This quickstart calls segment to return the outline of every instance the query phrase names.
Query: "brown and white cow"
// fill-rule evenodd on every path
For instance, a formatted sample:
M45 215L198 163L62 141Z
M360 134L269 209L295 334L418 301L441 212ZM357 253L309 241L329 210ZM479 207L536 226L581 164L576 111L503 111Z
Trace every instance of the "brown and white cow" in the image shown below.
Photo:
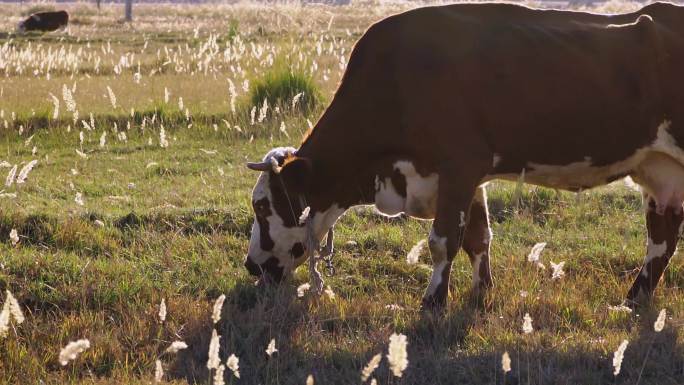
M298 149L275 149L249 168L262 171L253 193L254 223L246 264L251 273L282 279L306 259L306 229L297 219L307 205L315 239L319 243L345 210L354 205L374 204L380 212L393 216L402 212L417 218L435 219L428 239L434 270L422 304L427 307L442 307L446 302L452 260L462 246L468 254L474 268L473 283L477 289L490 286L489 245L491 238L483 183L495 179L516 180L523 171L527 183L574 191L599 186L629 175L642 186L647 204L648 241L645 262L626 298L632 303L650 297L676 247L683 218L684 182L684 7L657 2L631 14L608 15L552 10L538 10L510 4L465 4L420 8L387 18L371 26L353 49L346 72L330 105Z

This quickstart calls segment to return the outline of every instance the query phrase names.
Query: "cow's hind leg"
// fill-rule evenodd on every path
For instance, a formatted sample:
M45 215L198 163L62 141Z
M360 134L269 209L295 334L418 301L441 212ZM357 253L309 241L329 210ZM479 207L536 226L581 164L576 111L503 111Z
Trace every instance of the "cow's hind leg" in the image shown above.
M468 221L469 209L482 174L478 174L470 170L456 170L440 171L437 204L437 210L434 223L429 238L429 246L433 261L433 273L422 303L423 308L439 310L445 307L448 294L449 281L452 263L453 259L462 245Z
M493 285L490 268L490 262L489 258L490 248L490 244L492 237L488 215L486 191L484 186L480 186L476 192L470 208L470 215L463 243L463 248L468 255L473 269L472 283L473 289L477 292L490 287Z
M676 249L680 227L684 219L681 203L675 207L657 208L655 199L645 195L647 205L646 218L648 234L647 251L644 263L627 296L627 303L632 306L649 301L663 273Z

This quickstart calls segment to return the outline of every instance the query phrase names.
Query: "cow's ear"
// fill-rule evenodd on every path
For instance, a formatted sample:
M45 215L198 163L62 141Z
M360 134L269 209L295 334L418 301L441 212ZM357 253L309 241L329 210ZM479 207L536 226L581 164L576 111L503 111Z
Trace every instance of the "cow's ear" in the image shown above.
M308 192L311 184L312 170L312 164L310 159L296 156L291 156L285 160L285 162L280 171L280 175L282 178L288 189L297 193L302 194Z

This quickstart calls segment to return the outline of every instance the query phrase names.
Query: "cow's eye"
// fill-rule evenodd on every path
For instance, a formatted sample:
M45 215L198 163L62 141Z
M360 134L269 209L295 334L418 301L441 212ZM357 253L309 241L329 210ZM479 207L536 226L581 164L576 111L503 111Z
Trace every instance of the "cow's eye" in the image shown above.
M256 214L259 215L265 215L269 209L267 203L263 201L256 201L258 202L253 202L253 208Z

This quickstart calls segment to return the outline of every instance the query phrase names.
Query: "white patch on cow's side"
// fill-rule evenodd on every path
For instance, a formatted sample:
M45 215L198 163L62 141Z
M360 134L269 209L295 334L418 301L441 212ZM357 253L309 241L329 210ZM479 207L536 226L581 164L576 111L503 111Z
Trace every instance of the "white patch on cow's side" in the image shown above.
M497 154L494 154L493 157L493 162L492 164L493 168L496 168L500 162L501 160L501 156Z
M404 212L409 215L417 218L430 219L434 217L436 211L437 193L439 177L437 173L432 173L427 176L423 176L418 173L411 161L397 161L393 166L405 177L406 183L406 202Z
M445 260L440 262L433 265L433 270L430 281L429 285L426 291L426 296L433 296L438 288L442 282L442 279L444 270L448 265L448 261Z
M465 227L466 225L466 218L465 213L466 212L462 211L460 213L460 220L459 227Z
M684 222L683 220L679 227L678 232L679 236L681 237L683 235L684 229Z
M396 216L402 213L418 218L427 219L435 218L438 182L439 176L435 173L425 176L420 175L416 170L414 165L409 161L398 161L392 166L404 177L406 184L406 197L401 196L397 191L396 186L394 186L390 177L381 178L377 175L375 181L375 204L377 211L386 216Z
M379 176L376 176L375 183L375 204L377 211L386 216L393 217L401 214L405 209L405 198L400 195L396 190L390 177L381 180Z
M644 261L644 265L646 265L650 262L655 258L662 257L666 253L667 249L667 245L665 241L659 244L654 243L652 239L648 237L647 246L647 254ZM642 275L647 278L648 276L648 271L645 267L642 270Z
M476 254L472 262L473 273L472 278L472 284L473 288L477 288L481 280L480 273L480 271L481 265L483 261L483 257L485 256L486 252L481 252L483 253Z

